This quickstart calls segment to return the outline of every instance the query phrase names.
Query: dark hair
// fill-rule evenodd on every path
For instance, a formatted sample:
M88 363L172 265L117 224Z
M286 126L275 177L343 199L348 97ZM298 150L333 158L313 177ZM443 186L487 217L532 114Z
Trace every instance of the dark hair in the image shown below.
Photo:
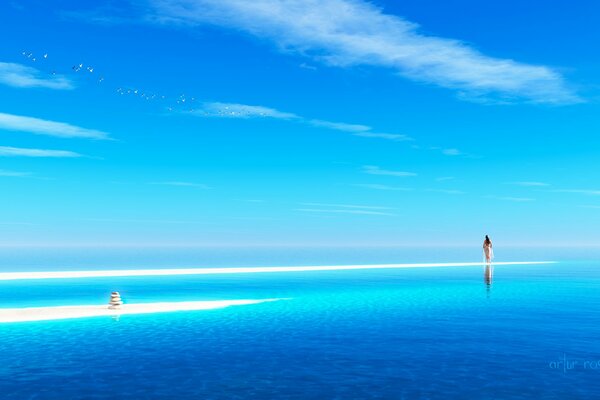
M490 243L491 241L488 235L485 235L485 241L486 243Z

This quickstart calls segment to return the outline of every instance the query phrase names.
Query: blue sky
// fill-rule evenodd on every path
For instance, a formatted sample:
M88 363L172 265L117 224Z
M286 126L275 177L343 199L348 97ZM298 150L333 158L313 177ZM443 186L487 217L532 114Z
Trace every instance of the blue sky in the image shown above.
M0 34L5 38L0 51L0 243L6 245L389 245L459 245L479 242L487 232L497 243L531 245L592 245L600 242L600 185L598 181L600 55L594 49L600 38L597 19L600 3L580 0L576 7L558 2L466 1L255 0L134 0L109 2L41 1L3 2L0 6Z

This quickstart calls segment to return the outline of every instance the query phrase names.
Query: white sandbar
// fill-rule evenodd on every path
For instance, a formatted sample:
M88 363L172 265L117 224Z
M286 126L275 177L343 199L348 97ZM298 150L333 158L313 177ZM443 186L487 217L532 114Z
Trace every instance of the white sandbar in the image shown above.
M466 263L429 263L395 264L353 265L331 266L296 266L274 267L243 267L221 268L196 268L174 269L147 269L72 271L5 272L0 273L0 281L7 280L44 279L81 278L106 277L151 276L199 275L257 273L290 272L353 270L384 269L415 268L484 266L483 262L468 262ZM552 264L557 262L551 261L526 261L521 262L493 262L492 266L507 265L531 265Z
M10 308L0 309L0 323L52 320L107 316L117 316L131 314L142 314L181 311L206 310L222 308L239 305L247 305L275 301L284 299L256 299L254 300L230 300L208 301L168 302L129 304L122 305L120 309L109 309L107 305L90 305L68 306L23 308Z

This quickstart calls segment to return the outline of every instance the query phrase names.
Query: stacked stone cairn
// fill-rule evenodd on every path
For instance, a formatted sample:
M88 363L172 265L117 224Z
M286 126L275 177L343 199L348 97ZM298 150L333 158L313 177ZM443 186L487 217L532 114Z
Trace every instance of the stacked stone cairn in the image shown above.
M119 292L112 292L111 295L108 308L111 309L120 309L123 303Z

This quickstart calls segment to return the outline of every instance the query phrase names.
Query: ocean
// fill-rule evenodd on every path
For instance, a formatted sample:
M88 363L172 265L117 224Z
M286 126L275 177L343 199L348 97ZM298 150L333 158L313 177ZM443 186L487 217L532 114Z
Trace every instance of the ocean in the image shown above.
M107 303L110 292L117 289L127 303L278 298L286 300L208 310L0 324L0 395L2 399L439 399L580 399L595 398L600 392L600 344L597 331L600 318L600 251L591 249L506 249L495 251L499 261L558 261L554 264L496 266L491 273L482 266L401 269L181 276L22 280L0 281L0 299L4 308L96 304ZM321 265L427 262L481 262L480 249L298 248L143 249L0 249L0 272L104 269Z

